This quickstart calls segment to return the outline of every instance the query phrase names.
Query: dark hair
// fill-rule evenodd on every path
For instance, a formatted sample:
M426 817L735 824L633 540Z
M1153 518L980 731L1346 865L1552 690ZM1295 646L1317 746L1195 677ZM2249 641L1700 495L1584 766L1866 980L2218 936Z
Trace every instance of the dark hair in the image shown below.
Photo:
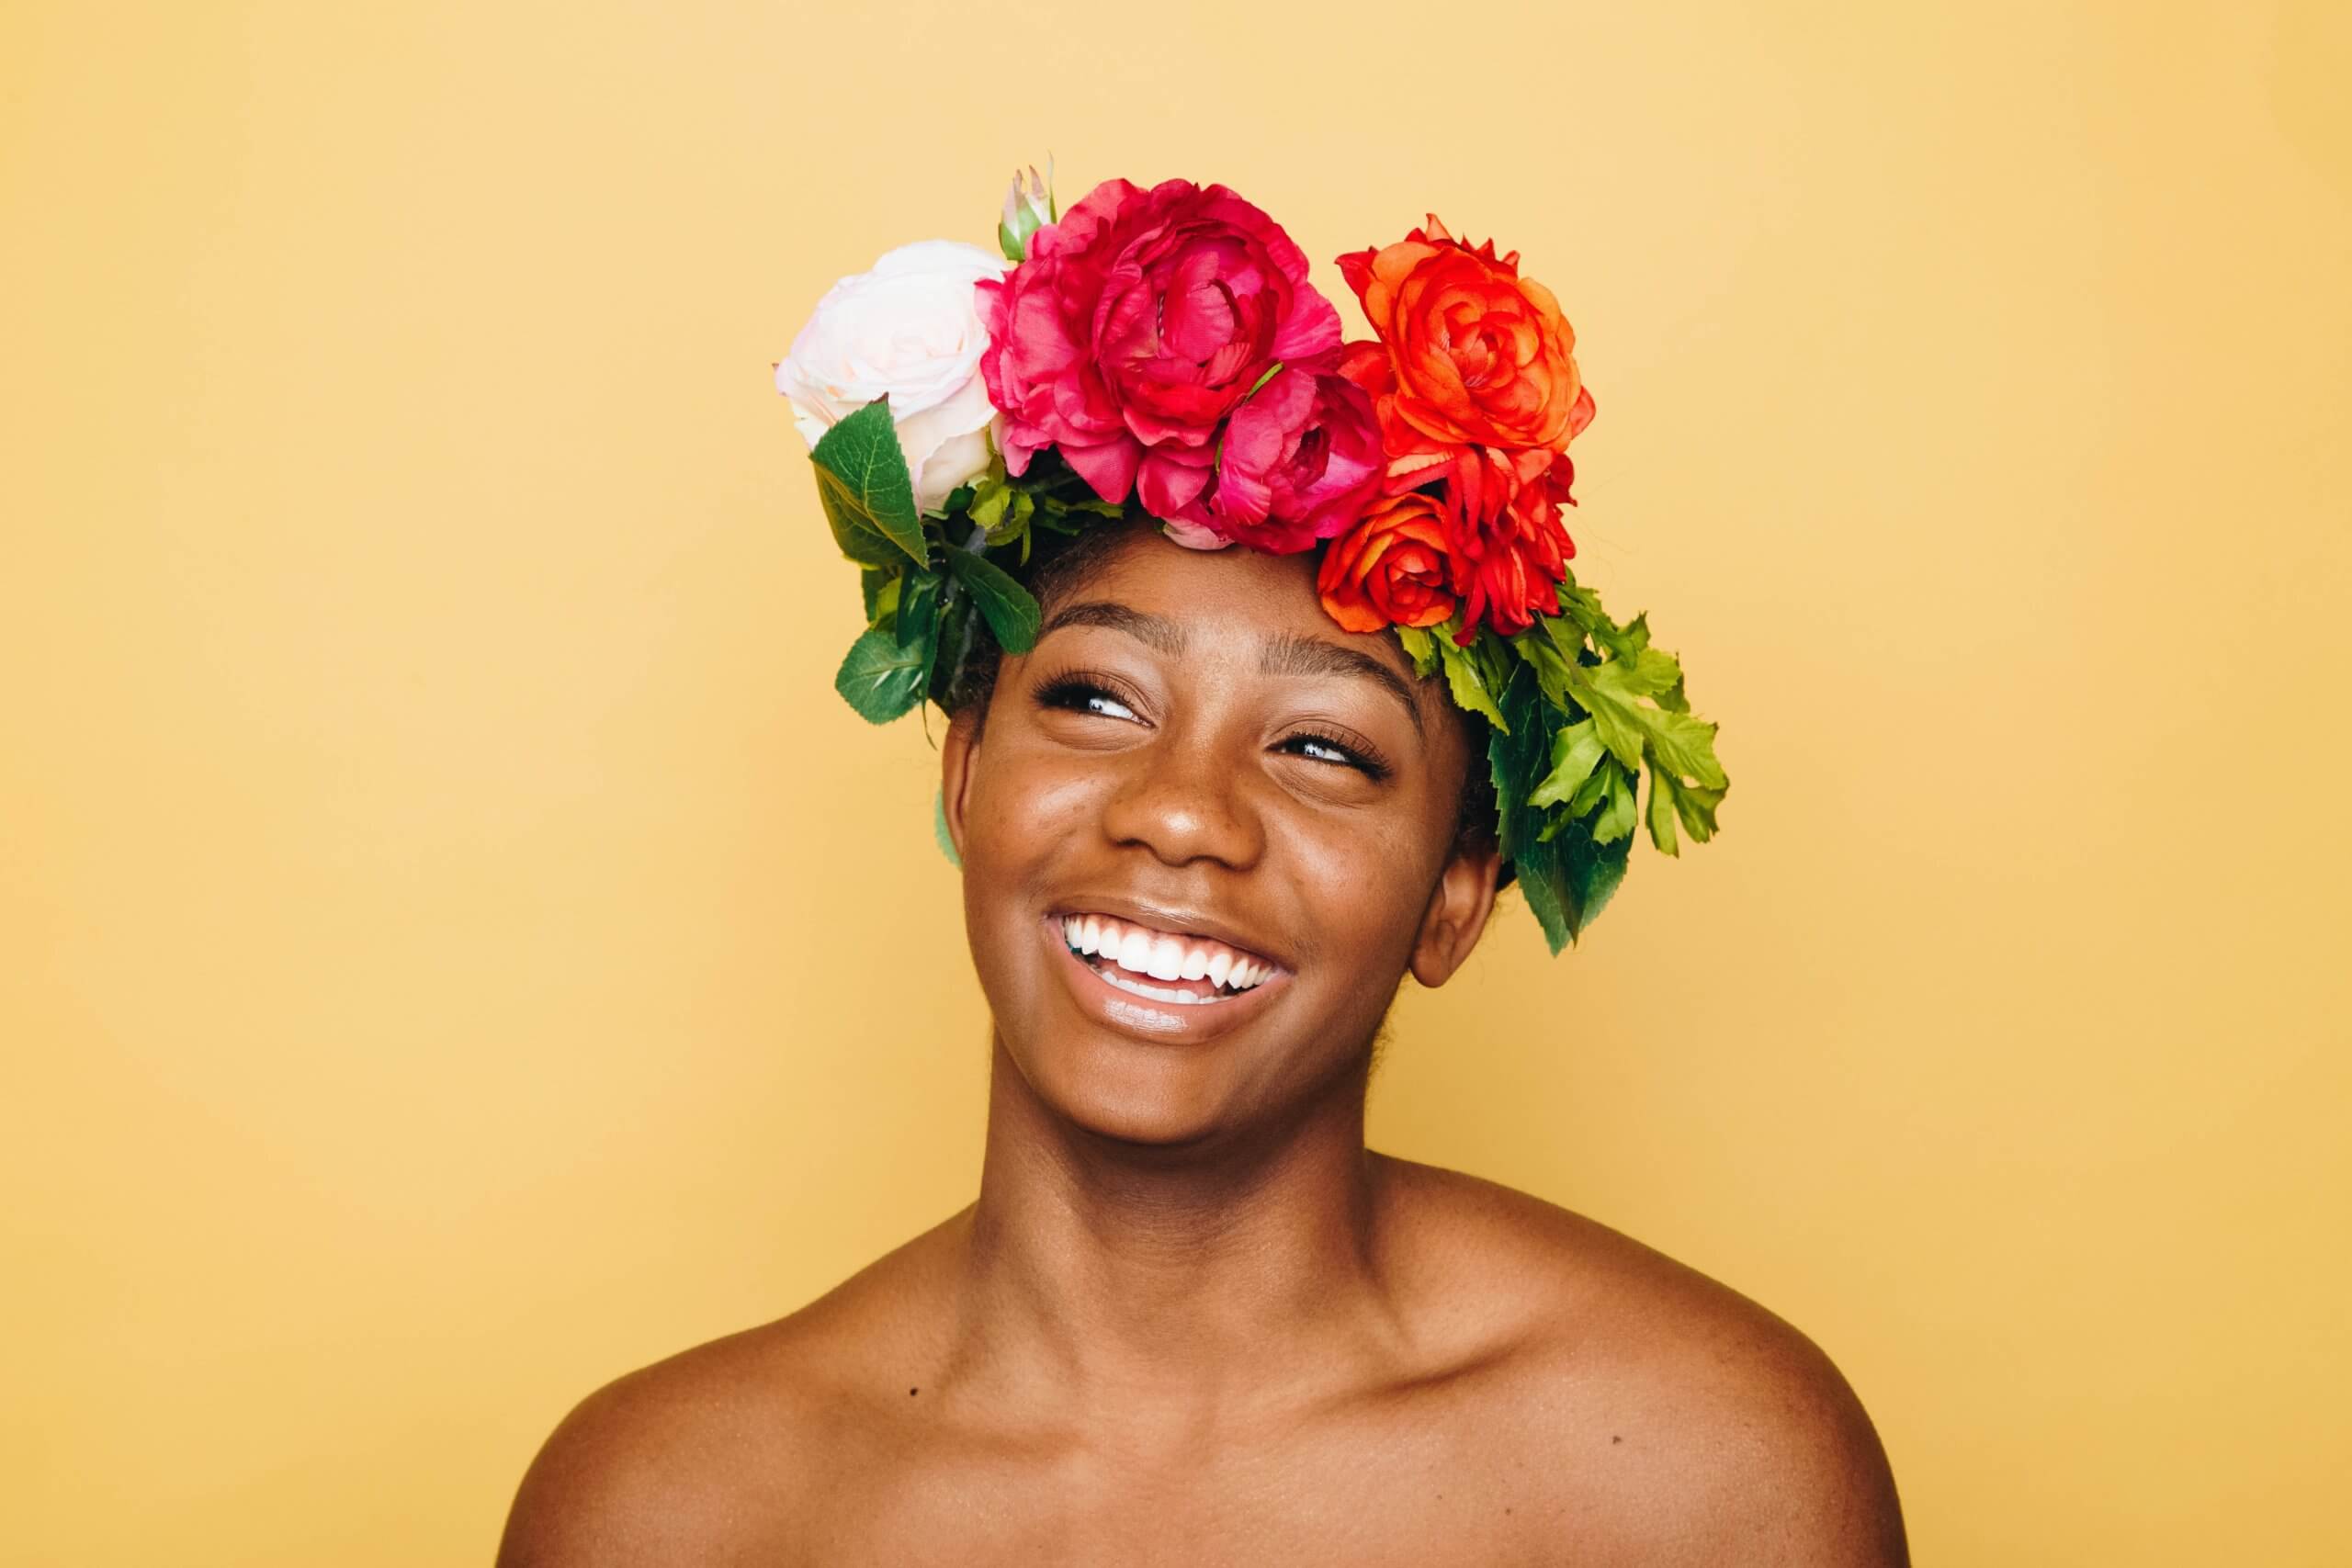
M1083 583L1100 563L1132 537L1132 531L1150 525L1148 519L1132 516L1123 520L1090 524L1069 536L1035 531L1032 559L1019 574L1046 614ZM1464 738L1467 765L1457 814L1456 844L1494 842L1498 835L1498 812L1490 769L1487 764L1489 727L1485 719L1449 699L1443 706L1453 715ZM974 615L971 647L949 682L945 708L951 717L970 709L976 727L984 724L1001 660L1001 650L980 616ZM1513 870L1507 860L1500 868L1498 886L1510 885Z

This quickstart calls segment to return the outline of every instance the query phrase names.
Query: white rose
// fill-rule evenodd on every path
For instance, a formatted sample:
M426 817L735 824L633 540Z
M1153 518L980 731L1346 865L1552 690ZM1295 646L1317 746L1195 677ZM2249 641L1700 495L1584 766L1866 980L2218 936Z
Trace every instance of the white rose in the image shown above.
M975 246L949 241L923 241L890 250L868 272L842 278L823 296L775 371L776 386L793 408L796 426L812 447L829 427L885 394L912 479L917 508L935 513L951 491L985 471L990 457L989 428L994 415L978 367L989 338L978 312L975 283L1004 276L1005 263Z

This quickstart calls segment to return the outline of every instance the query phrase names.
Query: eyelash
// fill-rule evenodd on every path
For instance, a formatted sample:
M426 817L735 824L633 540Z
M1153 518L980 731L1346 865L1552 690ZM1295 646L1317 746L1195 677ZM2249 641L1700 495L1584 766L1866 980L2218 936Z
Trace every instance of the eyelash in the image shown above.
M1082 673L1069 673L1051 679L1037 688L1036 702L1042 707L1090 713L1101 711L1091 706L1093 699L1103 698L1133 710L1136 705L1124 698L1103 679ZM1364 752L1361 748L1325 732L1306 729L1285 737L1281 744L1287 746L1306 743L1326 747L1340 753L1346 760L1334 765L1352 767L1375 782L1387 779L1392 772L1386 764Z

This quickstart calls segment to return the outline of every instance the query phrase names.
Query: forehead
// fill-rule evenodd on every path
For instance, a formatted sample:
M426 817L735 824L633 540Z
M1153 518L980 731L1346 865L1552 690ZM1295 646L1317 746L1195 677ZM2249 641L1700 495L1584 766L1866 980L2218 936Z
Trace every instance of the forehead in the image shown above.
M1283 638L1312 638L1335 643L1374 659L1418 685L1409 658L1387 633L1351 634L1334 622L1322 607L1315 583L1318 552L1276 555L1238 546L1207 552L1177 545L1154 529L1132 525L1068 577L1053 583L1043 607L1048 621L1064 605L1083 601L1107 601L1174 623L1189 647L1251 647Z

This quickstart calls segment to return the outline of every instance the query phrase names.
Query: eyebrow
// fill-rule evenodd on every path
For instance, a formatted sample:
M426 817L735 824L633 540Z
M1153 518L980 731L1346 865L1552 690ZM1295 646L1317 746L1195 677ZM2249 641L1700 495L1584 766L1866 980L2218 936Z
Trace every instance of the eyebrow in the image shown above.
M1282 633L1261 642L1259 668L1261 673L1279 676L1336 676L1372 680L1399 703L1419 736L1423 736L1423 718L1413 691L1401 675L1375 657L1326 639L1297 633ZM1181 658L1187 649L1187 629L1175 620L1110 601L1085 601L1064 605L1045 623L1037 641L1065 626L1091 626L1120 631L1172 658Z

